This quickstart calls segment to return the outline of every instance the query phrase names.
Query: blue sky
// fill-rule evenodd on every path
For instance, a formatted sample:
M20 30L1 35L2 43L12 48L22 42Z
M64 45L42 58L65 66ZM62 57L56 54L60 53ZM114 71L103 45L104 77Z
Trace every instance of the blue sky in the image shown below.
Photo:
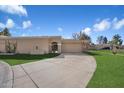
M0 6L0 29L1 31L4 27L8 27L13 36L43 36L60 35L64 37L65 38L70 38L72 37L72 33L76 33L80 31L81 31L91 36L93 42L95 43L98 36L102 35L107 37L110 40L114 34L120 34L123 40L124 40L124 6L94 6L96 5L90 6L83 6L85 5L79 6L40 6L34 5L32 6L28 5L26 6Z

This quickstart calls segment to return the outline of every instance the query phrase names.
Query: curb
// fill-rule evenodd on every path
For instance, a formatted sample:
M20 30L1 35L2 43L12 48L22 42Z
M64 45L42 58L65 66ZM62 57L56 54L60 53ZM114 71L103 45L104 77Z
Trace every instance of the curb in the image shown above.
M0 60L0 88L12 88L13 86L13 72L11 66L7 63L3 61Z

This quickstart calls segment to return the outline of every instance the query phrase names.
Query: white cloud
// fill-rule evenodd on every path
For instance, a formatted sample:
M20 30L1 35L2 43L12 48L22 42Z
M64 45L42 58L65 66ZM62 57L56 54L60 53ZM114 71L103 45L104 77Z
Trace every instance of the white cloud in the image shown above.
M101 22L97 23L94 25L93 26L94 31L103 31L109 29L111 25L111 22L107 19L102 20Z
M85 28L81 31L88 35L90 35L91 31L91 28L87 27Z
M62 33L63 29L62 27L58 27L57 29L60 33L61 31Z
M27 12L25 8L21 5L1 5L0 8L1 11L6 12L11 14L15 14L20 15L27 16Z
M117 30L121 29L124 25L124 19L118 20L117 16L116 18L113 19L113 28Z
M27 20L29 21L24 21L23 24L23 29L27 29L31 27L32 25L31 21Z
M13 28L15 24L13 20L12 19L8 19L6 23L6 27L9 28Z
M5 28L5 25L2 23L0 23L0 28Z
M7 24L1 23L0 24L0 28L5 28L5 27L9 28L13 28L15 24L13 20L12 19L8 19L6 23Z
M113 23L117 22L119 20L117 19L119 18L115 17L112 22Z

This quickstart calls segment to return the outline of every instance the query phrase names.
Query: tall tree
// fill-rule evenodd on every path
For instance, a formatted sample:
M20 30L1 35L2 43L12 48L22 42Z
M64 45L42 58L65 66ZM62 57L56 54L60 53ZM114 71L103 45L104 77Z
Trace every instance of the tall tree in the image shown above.
M3 31L0 32L0 35L7 36L11 36L10 32L9 32L8 28L4 28Z
M113 36L112 40L112 44L118 45L122 45L123 41L121 38L122 37L118 34L117 34Z
M72 36L72 38L76 40L79 39L79 34L77 33L73 33Z
M72 35L73 39L78 40L89 40L87 41L91 42L91 40L90 36L89 36L86 34L80 31L79 33L73 33Z
M108 41L107 37L101 36L100 35L97 39L98 44L107 44L108 42Z
M97 39L98 44L103 44L103 40L104 36L99 36Z
M103 40L103 44L107 44L108 42L108 41L107 37L104 37Z

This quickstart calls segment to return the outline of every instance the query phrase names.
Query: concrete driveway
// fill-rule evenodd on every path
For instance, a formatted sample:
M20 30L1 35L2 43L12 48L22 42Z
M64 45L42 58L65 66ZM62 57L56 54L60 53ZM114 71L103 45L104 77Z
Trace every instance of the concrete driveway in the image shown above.
M86 86L91 78L96 68L96 63L93 57L81 54L64 54L64 58L62 57L53 58L39 61L25 64L13 66L12 68L14 72L14 82L13 87L24 88L22 87L29 88L34 88L38 87L43 88L81 88L86 87Z
M13 73L11 67L6 63L0 60L0 88L11 88L13 83Z

